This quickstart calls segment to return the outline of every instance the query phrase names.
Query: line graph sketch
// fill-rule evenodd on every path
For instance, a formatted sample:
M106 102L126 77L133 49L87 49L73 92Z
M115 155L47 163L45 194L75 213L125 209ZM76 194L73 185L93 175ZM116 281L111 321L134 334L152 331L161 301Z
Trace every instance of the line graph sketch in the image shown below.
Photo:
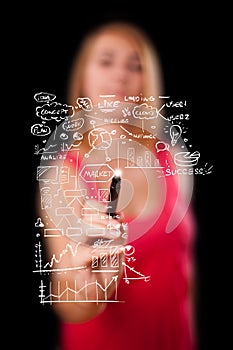
M65 247L61 252L58 257L54 254L53 255L49 262L43 264L42 257L42 247L41 242L40 242L35 245L37 251L36 256L37 256L36 263L36 269L32 272L43 274L43 273L62 272L73 270L81 270L86 268L88 266L77 266L69 267L69 266L61 268L53 268L54 264L59 264L62 260L62 258L67 254L71 252L72 256L76 256L78 253L78 248L80 244L80 242L72 246L72 244L68 243L67 243Z
M80 302L96 302L94 303L103 302L120 302L117 299L117 287L118 275L111 277L111 279L108 283L106 278L104 282L104 286L100 284L97 280L93 282L88 283L85 281L83 286L79 288L77 286L76 279L74 282L74 288L69 287L68 283L66 280L65 288L61 288L60 282L58 281L54 289L54 286L52 282L49 283L49 291L45 294L47 288L42 279L39 287L40 291L39 297L41 305L47 303L51 304L55 303ZM112 284L115 284L115 293L113 299L108 299L108 290ZM95 299L90 299L88 296L88 289L93 287L94 285L95 291ZM52 290L56 289L56 293Z

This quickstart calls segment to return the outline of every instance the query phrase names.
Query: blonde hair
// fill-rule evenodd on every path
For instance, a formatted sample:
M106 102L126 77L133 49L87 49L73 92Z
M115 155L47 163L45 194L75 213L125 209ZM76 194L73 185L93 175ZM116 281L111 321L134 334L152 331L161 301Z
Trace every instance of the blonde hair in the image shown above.
M80 46L77 54L74 58L69 79L68 80L68 88L67 95L68 103L75 106L77 97L82 97L83 75L83 73L87 59L91 52L93 42L103 33L109 32L114 33L134 42L139 47L139 57L141 62L143 75L143 89L142 94L146 97L155 96L157 108L158 106L158 96L163 94L163 83L160 59L158 52L146 33L142 29L131 23L121 21L117 21L103 24L95 30L89 32L82 42Z

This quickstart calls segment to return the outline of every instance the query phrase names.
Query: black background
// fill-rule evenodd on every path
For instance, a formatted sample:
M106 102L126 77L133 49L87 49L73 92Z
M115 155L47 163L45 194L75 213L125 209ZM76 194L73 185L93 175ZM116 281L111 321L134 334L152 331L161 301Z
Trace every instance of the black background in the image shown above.
M98 14L88 5L89 9L56 7L56 11L50 11L46 8L34 11L28 27L28 55L26 59L29 63L29 78L31 86L29 97L32 109L26 119L25 127L29 142L31 167L29 173L30 211L31 215L29 219L32 238L34 233L35 210L34 205L35 175L35 166L33 153L35 141L30 134L30 126L35 123L35 107L33 99L34 94L43 91L54 93L60 102L65 102L65 92L71 61L76 51L83 34L97 24L110 19L126 19L141 25L149 34L157 47L160 54L165 82L166 93L178 100L186 99L189 103L189 110L191 117L189 128L192 136L193 148L200 152L202 160L213 166L212 174L196 176L193 201L198 223L198 234L196 246L196 256L198 275L198 300L197 309L199 340L199 350L206 350L214 346L224 349L223 344L226 338L219 330L223 319L219 315L222 308L222 291L225 286L219 256L223 242L219 237L219 201L218 197L221 190L219 171L217 164L216 126L214 122L217 112L213 105L215 93L212 67L216 48L216 37L214 32L215 22L209 18L209 13L191 6L171 9L170 5L157 7L152 9L149 5L131 11L99 9ZM57 338L57 326L56 317L48 307L40 305L38 295L38 282L32 273L32 313L31 320L32 324L31 349L55 350ZM34 243L32 239L32 270L34 267Z

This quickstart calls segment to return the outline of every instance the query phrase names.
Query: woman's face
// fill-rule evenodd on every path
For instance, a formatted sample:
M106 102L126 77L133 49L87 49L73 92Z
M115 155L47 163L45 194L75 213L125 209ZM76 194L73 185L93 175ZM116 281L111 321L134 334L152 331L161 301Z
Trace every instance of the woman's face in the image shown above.
M138 47L126 38L115 33L102 33L95 41L90 51L89 57L85 63L85 69L83 73L83 95L92 99L93 104L96 105L100 99L103 100L99 95L115 95L114 100L123 100L124 96L138 96L142 91L142 66L139 57L139 51Z

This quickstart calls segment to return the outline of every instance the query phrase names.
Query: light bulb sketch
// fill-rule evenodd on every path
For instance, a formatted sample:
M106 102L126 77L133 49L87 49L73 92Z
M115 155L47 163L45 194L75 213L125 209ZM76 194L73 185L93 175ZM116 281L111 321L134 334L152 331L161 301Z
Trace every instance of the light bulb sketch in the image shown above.
M178 140L181 135L182 131L181 127L178 125L172 125L170 128L171 146L175 146Z

